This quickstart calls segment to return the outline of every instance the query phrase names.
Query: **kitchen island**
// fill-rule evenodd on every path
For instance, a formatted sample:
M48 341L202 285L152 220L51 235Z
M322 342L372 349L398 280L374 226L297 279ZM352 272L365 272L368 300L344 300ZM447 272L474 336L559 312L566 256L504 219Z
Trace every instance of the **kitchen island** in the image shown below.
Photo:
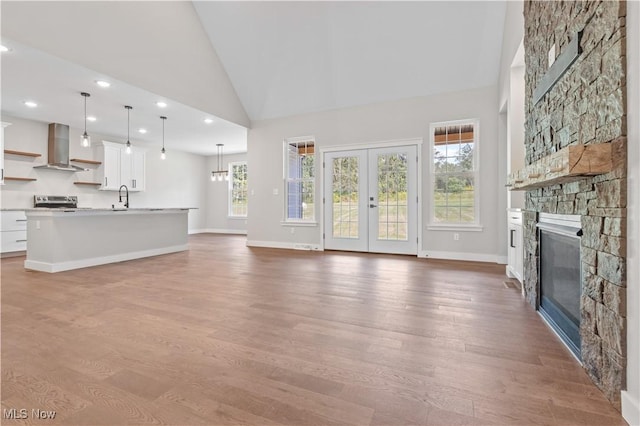
M70 209L32 209L26 211L28 236L26 258L24 265L26 269L51 273L188 250L188 208L140 208L118 209L90 209L72 208Z

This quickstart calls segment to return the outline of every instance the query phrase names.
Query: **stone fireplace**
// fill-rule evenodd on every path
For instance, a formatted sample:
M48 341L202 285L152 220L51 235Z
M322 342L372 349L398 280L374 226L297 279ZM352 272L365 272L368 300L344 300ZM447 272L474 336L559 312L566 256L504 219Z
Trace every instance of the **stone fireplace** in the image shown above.
M587 373L615 406L620 406L620 391L625 388L626 354L626 156L626 52L625 3L618 1L576 1L568 2L524 1L526 85L525 164L532 165L571 145L611 144L612 169L605 173L543 185L527 191L523 217L524 255L524 285L527 301L536 308L540 308L541 292L541 248L550 243L541 240L538 224L545 214L576 215L580 220L582 235L579 241L579 301L568 309L576 312L580 343L578 354ZM542 92L540 86L548 79L549 63L563 54L576 46L576 39L580 47L560 75Z

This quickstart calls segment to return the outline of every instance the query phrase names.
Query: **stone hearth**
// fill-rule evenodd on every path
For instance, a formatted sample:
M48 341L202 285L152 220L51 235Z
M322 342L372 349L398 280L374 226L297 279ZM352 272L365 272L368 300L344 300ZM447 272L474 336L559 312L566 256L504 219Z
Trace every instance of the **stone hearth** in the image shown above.
M526 165L530 164L569 145L578 144L611 143L615 168L610 172L575 182L555 185L527 191L523 220L525 247L524 283L527 300L536 308L538 301L538 243L536 235L536 224L540 212L581 216L583 235L581 240L582 292L580 307L581 320L580 331L582 342L581 354L585 370L614 405L620 406L620 392L625 386L626 352L626 156L626 73L625 3L617 1L587 1L564 2L526 1L525 6L526 120L525 129ZM580 43L582 51L567 71L536 105L533 101L533 91L548 69L548 53L554 44L557 54L561 54L580 31L584 31Z

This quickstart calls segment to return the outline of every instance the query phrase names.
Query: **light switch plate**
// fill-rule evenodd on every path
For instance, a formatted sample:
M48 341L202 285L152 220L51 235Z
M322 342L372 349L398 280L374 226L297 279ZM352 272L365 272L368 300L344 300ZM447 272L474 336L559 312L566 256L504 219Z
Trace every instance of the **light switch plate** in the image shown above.
M279 190L278 188L274 188L273 191L273 195L277 196L278 194L279 196Z

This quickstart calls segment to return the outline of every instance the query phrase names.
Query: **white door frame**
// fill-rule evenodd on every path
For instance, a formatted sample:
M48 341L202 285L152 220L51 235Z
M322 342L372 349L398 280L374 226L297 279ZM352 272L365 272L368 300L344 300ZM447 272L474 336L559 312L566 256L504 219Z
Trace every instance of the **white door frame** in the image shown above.
M416 257L418 257L422 251L423 231L423 192L422 187L423 177L422 156L423 138L400 139L385 141L339 145L326 146L319 149L320 158L323 163L322 167L320 186L320 196L323 201L320 211L320 220L321 242L320 244L321 250L325 250L325 202L324 197L325 193L324 164L324 154L328 152L334 152L381 148L402 146L415 145L417 153L417 189L418 199L417 226L418 244Z

